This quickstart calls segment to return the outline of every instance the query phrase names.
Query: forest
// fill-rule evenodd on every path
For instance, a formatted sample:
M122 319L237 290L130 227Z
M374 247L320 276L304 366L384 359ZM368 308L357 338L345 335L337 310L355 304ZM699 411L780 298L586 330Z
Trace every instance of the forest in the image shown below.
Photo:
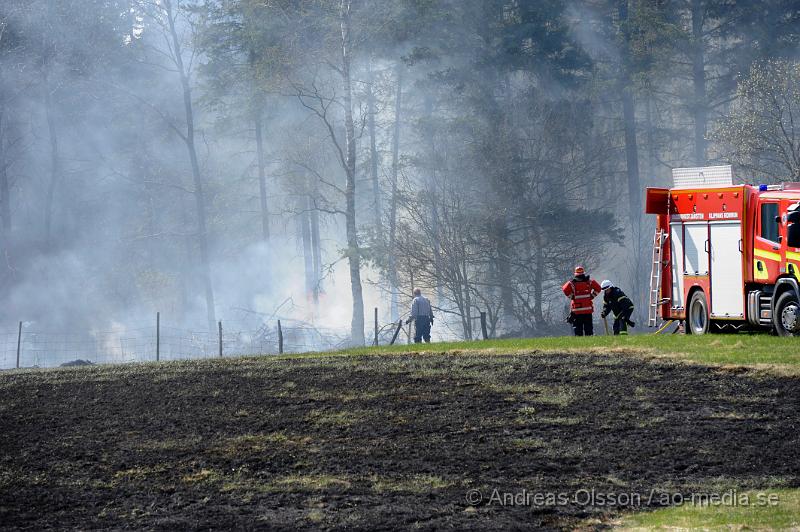
M490 336L540 336L563 330L567 301L559 289L579 263L596 279L610 278L634 298L639 316L645 311L654 221L642 212L644 187L669 184L671 168L732 163L739 182L766 183L800 180L800 139L793 124L800 119L800 2L788 0L2 0L0 12L0 328L13 331L20 320L53 330L95 330L152 319L156 312L183 326L215 330L219 320L288 318L342 330L354 346L370 342L373 307L385 323L406 317L413 287L421 287L438 313L434 337L472 339L480 334L479 314L486 313Z

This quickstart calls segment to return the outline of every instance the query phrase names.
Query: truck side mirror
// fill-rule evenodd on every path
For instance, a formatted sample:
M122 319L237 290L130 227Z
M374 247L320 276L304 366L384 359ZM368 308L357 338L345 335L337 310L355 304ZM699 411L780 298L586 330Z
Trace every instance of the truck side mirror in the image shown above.
M796 221L798 222L790 223L787 227L787 246L796 248L800 246L800 221Z

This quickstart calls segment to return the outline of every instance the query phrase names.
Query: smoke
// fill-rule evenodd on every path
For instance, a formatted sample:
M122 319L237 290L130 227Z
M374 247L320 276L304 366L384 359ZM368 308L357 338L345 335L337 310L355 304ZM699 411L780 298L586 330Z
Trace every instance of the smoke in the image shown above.
M46 2L11 2L6 19L17 41L2 48L4 123L1 135L12 181L11 229L5 232L7 264L3 269L0 327L10 331L19 320L31 322L30 328L53 331L117 331L152 323L155 312L160 312L164 323L188 329L206 329L206 305L191 165L185 141L186 121L181 85L165 19L140 8L122 9L126 3L66 2L55 9ZM282 84L263 98L267 196L271 236L267 242L262 235L253 112L245 54L230 52L229 60L243 62L226 69L198 49L202 40L185 12L175 19L192 92L198 163L204 187L210 269L217 319L255 328L259 321L285 319L346 331L352 316L349 274L346 263L342 199L335 188L344 186L343 170L325 125ZM433 180L425 132L406 112L423 116L431 102L444 121L459 120L459 100L450 99L440 83L477 64L478 50L432 46L436 61L420 61L406 72L401 151L412 153L401 159L401 178L413 187ZM358 132L358 219L365 248L375 202L369 182L369 143L364 129L366 64L371 64L378 104L376 117L383 199L386 203L394 119L395 63L411 49L400 37L374 58L363 49L353 64ZM296 219L303 214L305 195L313 198L320 211L320 251L324 265L319 302L314 302L304 270L305 250ZM381 324L389 322L386 279L366 261L363 266L367 336L373 307L378 307ZM286 77L326 84L322 97L339 97L339 74L325 66L325 56ZM307 62L325 39L310 35L325 25L320 18L311 29L293 28L289 36L307 47L292 51ZM566 17L577 20L576 39L587 49L610 54L610 45L593 39L586 17L573 7ZM83 38L68 32L49 32L80 15ZM552 99L571 97L552 79L546 89ZM470 12L463 31L480 26L481 9ZM511 76L515 91L524 92L525 76ZM333 116L334 133L342 142L341 117ZM438 37L434 26L423 29L434 44ZM120 9L125 18L102 17ZM49 236L44 225L47 215L52 219ZM417 165L420 176L407 176Z
M595 62L601 62L606 61L619 64L621 59L621 52L613 34L608 34L608 26L603 23L603 14L600 9L594 9L581 2L570 2L567 6L564 17L568 25L570 35L581 49L585 53ZM605 14L610 19L610 15Z
M2 305L0 328L11 332L19 319L29 323L29 328L50 331L110 331L152 322L156 311L174 327L206 328L190 162L181 135L186 133L179 79L167 57L158 25L137 12L129 26L107 27L93 5L81 6L73 2L54 10L45 3L11 3L3 9L0 66L3 70L0 133L5 167L11 184L10 228L3 230ZM275 174L276 164L269 164L267 181L272 237L266 243L260 234L260 219L253 133L247 110L236 109L235 95L215 94L206 86L195 62L191 73L200 171L205 185L211 272L218 319L236 321L249 312L267 319L283 318L346 330L351 320L350 293L346 265L339 259L344 246L342 226L334 215L322 214L321 251L326 269L319 304L313 302L303 272L302 246L292 219L298 215L290 190ZM264 134L268 158L273 161L292 148L280 131L310 120L291 98L277 98L278 105L268 111ZM48 35L49 26L82 14L82 24L101 31L88 32L85 39L58 32ZM337 181L342 170L330 161L314 170ZM191 29L183 18L176 18L184 45L193 46ZM378 304L378 295L367 285L367 308ZM316 151L330 151L323 138ZM45 225L48 210L51 221L48 235ZM190 48L185 57L196 55Z
M337 3L296 3L202 2L174 17L182 67L160 2L124 0L5 0L0 9L0 330L12 332L22 320L30 331L111 333L110 349L160 313L165 326L209 332L205 274L209 270L216 317L230 328L252 331L280 320L348 333L353 315L344 215L345 159L341 56ZM624 233L624 249L614 235L629 206L618 78L623 59L615 3L597 2L443 2L354 3L353 103L356 150L356 203L368 339L373 307L378 307L381 326L389 321L388 266L401 263L400 291L408 293L412 279L445 308L449 329L461 330L460 303L474 316L485 310L500 324L551 321L564 301L557 289L575 260L590 260L595 275L623 284L641 236ZM636 64L634 122L644 186L691 156L693 92L686 66L660 51ZM379 193L373 190L367 83L372 80ZM675 36L655 24L636 34L646 52ZM193 130L188 130L183 81L191 95ZM578 213L601 223L554 224ZM395 242L388 238L392 200L397 211ZM263 171L267 214L262 210L259 166ZM205 212L205 234L200 234L198 199ZM580 241L583 258L564 253ZM187 148L191 137L197 157L195 166ZM383 235L375 226L379 202ZM259 161L256 126L263 139ZM663 61L663 69L649 68L650 61ZM286 8L278 18L267 8ZM503 315L516 304L517 317Z

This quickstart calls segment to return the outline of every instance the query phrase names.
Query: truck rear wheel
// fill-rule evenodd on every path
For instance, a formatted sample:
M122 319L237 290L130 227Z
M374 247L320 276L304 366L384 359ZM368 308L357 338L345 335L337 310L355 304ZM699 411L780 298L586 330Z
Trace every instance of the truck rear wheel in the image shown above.
M776 333L780 336L795 336L800 334L800 305L793 291L789 290L780 295L777 300L773 317L773 322Z
M702 335L708 333L709 327L708 307L705 295L702 291L696 291L693 295L690 301L687 314L687 325L686 330L687 334Z

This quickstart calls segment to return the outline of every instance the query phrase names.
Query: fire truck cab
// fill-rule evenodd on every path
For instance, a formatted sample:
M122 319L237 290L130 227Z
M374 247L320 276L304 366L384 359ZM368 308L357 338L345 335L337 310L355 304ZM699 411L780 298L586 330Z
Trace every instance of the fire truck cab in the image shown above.
M657 216L653 253L653 269L651 273L650 325L656 325L657 319L683 321L688 334L702 334L751 328L770 329L783 336L800 336L800 183L785 183L778 185L734 185L731 166L673 169L674 186L670 188L647 188L646 212Z

